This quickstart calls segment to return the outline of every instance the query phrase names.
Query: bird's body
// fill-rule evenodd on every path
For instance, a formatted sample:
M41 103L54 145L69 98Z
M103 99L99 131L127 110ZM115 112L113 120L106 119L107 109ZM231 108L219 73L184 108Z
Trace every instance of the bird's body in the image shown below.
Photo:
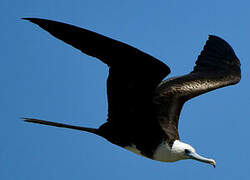
M175 140L171 148L167 142L168 141L163 140L154 150L152 156L144 156L144 155L139 149L138 150L134 144L133 144L129 146L125 146L124 148L134 153L157 161L166 162L174 162L180 160L187 158L186 157L179 155L182 154L182 150L184 147L187 148L194 150L191 146L182 142L178 140Z
M233 50L227 42L216 36L210 36L197 60L193 71L186 75L172 78L162 81L170 72L169 67L160 61L149 55L131 46L85 29L70 25L54 21L35 18L23 18L38 25L56 37L78 49L84 53L99 59L109 67L109 75L107 81L108 109L108 114L107 121L98 128L90 128L74 126L47 121L29 118L23 118L28 122L37 123L86 131L100 136L105 138L112 143L129 150L135 153L154 160L166 162L172 162L184 159L193 159L211 164L215 167L215 161L210 159L199 156L191 146L180 141L178 130L178 123L179 117L183 104L190 99L197 96L215 89L235 84L239 82L241 77L240 63Z

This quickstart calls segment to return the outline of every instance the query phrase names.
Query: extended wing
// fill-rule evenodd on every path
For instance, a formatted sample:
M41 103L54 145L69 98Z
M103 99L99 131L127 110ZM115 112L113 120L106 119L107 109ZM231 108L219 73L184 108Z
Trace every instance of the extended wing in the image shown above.
M143 121L147 117L152 116L151 112L153 94L155 89L162 79L170 73L169 67L155 58L129 45L104 36L88 30L71 25L59 22L44 19L34 18L23 18L36 24L57 38L71 45L86 54L97 58L109 66L109 76L107 82L107 89L109 109L108 117L108 121L114 123L128 127L127 122L130 121Z
M116 65L120 66L129 64L138 65L142 65L139 63L143 63L143 65L146 65L145 70L150 64L154 68L160 71L158 76L166 76L166 74L170 73L170 69L166 65L150 55L143 52L127 44L121 42L102 35L88 30L64 23L59 22L45 19L35 18L23 18L24 20L28 20L31 22L36 24L42 28L47 31L52 35L61 40L80 50L87 55L95 57L102 61L109 66ZM141 66L143 70L144 67Z
M193 71L186 75L178 77L171 78L164 81L158 86L154 100L155 103L157 116L164 131L174 139L179 139L178 130L178 123L179 117L183 104L190 99L197 96L215 89L235 84L240 81L241 77L240 61L236 56L231 46L227 42L220 38L215 36L210 36L199 56Z

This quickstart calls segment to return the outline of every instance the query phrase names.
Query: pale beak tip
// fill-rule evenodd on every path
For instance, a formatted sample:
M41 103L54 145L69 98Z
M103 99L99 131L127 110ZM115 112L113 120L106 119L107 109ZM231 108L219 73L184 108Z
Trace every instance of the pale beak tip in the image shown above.
M211 163L211 164L215 169L216 165L216 162L213 160Z

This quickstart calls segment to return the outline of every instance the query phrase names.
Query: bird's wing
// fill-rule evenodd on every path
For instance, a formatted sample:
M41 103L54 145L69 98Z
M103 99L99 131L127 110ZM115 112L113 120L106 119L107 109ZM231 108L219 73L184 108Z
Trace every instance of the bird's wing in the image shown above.
M33 23L36 24L48 32L52 35L70 45L80 50L87 55L92 56L97 58L109 66L116 65L122 65L131 64L136 65L141 63L145 63L147 65L154 65L161 70L158 74L164 73L164 77L165 75L170 73L170 69L166 65L150 55L143 52L127 44L121 42L102 35L88 30L83 28L81 28L71 25L55 21L45 19L35 18L23 18L24 20L28 20ZM143 66L140 67L143 68Z
M50 20L35 18L22 18L36 24L57 38L67 43L80 50L84 53L90 56L96 57L109 66L109 76L107 82L108 100L109 108L108 121L114 121L114 119L120 119L118 121L127 120L131 117L137 118L143 111L145 117L148 111L150 114L149 107L152 107L152 100L155 89L162 79L170 73L169 67L160 61L150 55L143 52L131 46L113 39L104 36L88 30L71 25ZM142 114L141 117L143 119Z
M156 113L161 126L165 132L167 134L173 138L179 138L178 131L178 123L179 117L183 104L190 99L197 96L210 91L226 86L232 85L237 83L240 81L241 77L240 61L236 56L233 49L227 42L220 38L215 36L210 35L207 41L196 62L196 64L192 72L186 75L178 77L171 78L164 81L159 85L156 91L154 98Z

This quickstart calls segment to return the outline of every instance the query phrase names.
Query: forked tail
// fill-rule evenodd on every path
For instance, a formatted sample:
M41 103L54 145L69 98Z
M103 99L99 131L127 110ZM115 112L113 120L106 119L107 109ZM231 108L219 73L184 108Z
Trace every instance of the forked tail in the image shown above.
M26 122L28 122L40 124L46 125L59 127L63 128L67 128L72 129L83 131L91 133L98 135L99 135L98 129L94 128L90 128L78 126L76 126L65 124L59 123L48 121L38 119L28 118L20 118L22 119Z

